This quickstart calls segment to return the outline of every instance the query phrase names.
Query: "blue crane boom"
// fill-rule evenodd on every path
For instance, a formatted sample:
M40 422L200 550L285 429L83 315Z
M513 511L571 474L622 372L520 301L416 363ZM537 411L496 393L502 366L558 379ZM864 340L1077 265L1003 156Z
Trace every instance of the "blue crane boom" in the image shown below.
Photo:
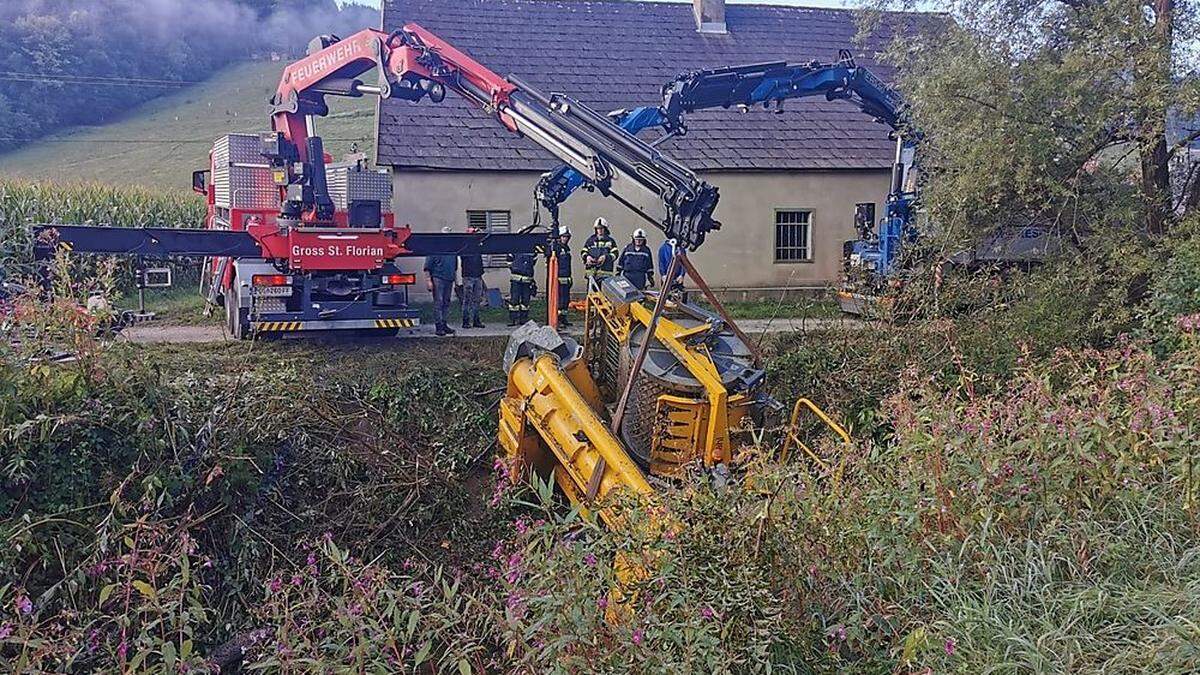
M841 50L835 63L813 61L802 63L773 62L694 71L679 76L662 86L662 103L657 106L646 106L610 113L610 121L632 135L648 129L663 128L664 134L651 145L657 145L670 137L687 135L686 115L699 110L736 107L745 111L758 104L768 108L773 104L780 113L785 100L823 95L828 100L846 100L896 132L897 148L885 217L876 236L872 231L873 223L860 228L860 241L854 243L857 258L882 275L889 271L913 218L915 194L903 192L904 178L911 160L911 144L903 133L903 101L900 95L869 70L856 64L849 50ZM592 188L581 174L567 165L542 176L535 190L535 199L551 216L552 226L558 227L560 205L579 187Z

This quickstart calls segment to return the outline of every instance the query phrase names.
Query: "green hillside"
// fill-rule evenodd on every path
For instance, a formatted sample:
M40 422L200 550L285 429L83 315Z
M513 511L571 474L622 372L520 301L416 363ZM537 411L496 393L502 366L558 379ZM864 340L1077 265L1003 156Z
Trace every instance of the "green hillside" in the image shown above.
M68 182L91 181L122 185L143 185L185 188L190 184L190 172L207 166L207 155L213 139L229 132L257 133L269 129L266 100L276 87L284 62L253 62L240 64L221 70L205 83L156 99L136 108L119 122L93 127L78 127L0 156L0 177L15 176ZM336 157L348 152L354 142L369 153L374 151L375 102L369 98L340 100L330 97L332 113L318 124L328 150Z

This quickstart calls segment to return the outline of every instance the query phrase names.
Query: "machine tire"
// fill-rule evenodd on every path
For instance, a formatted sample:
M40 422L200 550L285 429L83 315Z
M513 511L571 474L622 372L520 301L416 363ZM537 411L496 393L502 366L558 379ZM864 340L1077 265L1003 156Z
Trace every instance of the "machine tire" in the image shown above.
M248 322L243 320L237 289L237 281L235 277L230 291L223 294L227 328L231 337L236 340L243 340L249 338Z

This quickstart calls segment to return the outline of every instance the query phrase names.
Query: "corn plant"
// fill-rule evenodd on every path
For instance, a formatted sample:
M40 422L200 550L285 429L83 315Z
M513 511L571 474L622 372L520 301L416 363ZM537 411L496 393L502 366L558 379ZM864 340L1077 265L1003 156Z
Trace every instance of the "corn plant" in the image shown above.
M19 181L0 179L0 279L22 279L32 275L32 226L36 224L79 224L116 227L149 226L195 228L202 226L205 214L204 201L198 196L184 193L160 191L137 187L120 187L95 184L60 185L49 183ZM195 263L174 263L173 271L180 284L195 283L198 279L198 268ZM124 290L132 287L132 261L122 261L119 282ZM87 276L94 268L94 261L82 259L76 263L74 273Z

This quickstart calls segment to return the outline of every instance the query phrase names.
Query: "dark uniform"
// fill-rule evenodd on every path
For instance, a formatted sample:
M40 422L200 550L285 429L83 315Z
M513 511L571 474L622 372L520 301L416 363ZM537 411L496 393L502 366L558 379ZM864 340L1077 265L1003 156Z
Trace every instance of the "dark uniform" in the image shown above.
M485 288L483 280L484 269L482 255L478 254L460 255L461 272L463 283L462 302L462 328L477 327L482 329L483 325L479 317L479 308L482 301Z
M618 271L638 289L643 290L649 285L653 278L654 268L654 257L650 248L644 244L640 246L632 243L625 247L620 256L618 264Z
M536 255L531 253L522 253L509 256L510 278L510 295L508 304L509 314L509 326L514 326L522 324L528 321L531 298L534 292Z
M585 259L585 273L588 278L596 277L600 280L608 276L612 276L617 255L617 242L610 236L593 234L585 241L583 252ZM596 262L588 260L590 258Z
M573 285L572 262L572 255L568 244L559 241L556 246L556 252L558 267L557 281L558 285L558 318L560 325L569 326L570 322L567 315L570 301L570 293Z

